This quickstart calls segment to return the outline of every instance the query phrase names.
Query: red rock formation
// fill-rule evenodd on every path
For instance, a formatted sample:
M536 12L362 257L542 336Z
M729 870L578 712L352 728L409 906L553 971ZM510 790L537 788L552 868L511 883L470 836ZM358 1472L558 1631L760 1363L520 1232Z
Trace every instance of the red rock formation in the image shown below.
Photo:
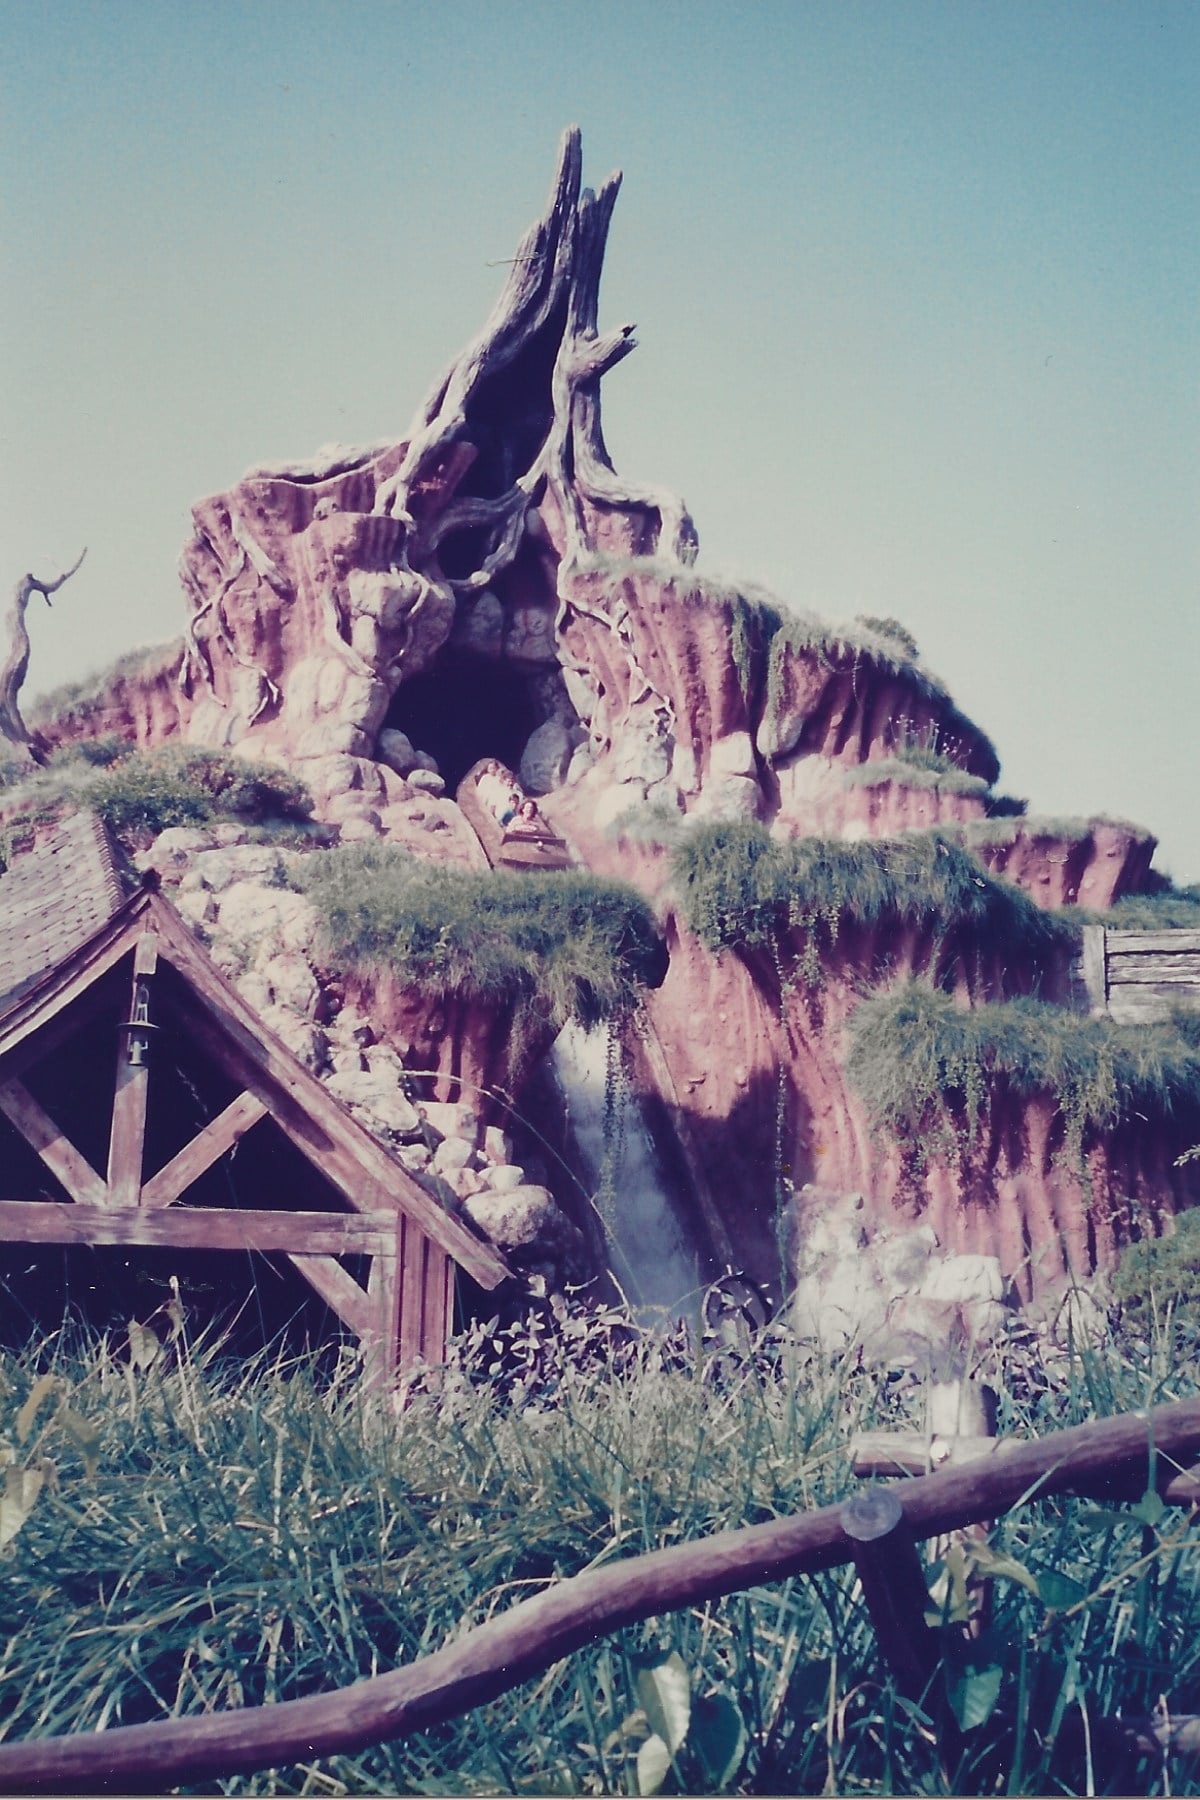
M384 836L427 858L482 868L486 859L464 816L443 793L483 754L513 765L582 862L658 896L672 956L666 983L650 1000L636 1067L673 1125L702 1231L715 1262L741 1262L770 1284L777 1274L776 1207L780 1183L862 1190L876 1219L928 1218L948 1249L988 1250L1027 1288L1060 1271L1109 1264L1121 1237L1121 1196L1169 1207L1179 1200L1168 1135L1155 1121L1090 1147L1091 1194L1061 1158L1061 1125L1044 1104L997 1107L987 1144L970 1167L934 1162L918 1181L904 1146L881 1145L844 1076L846 1022L866 981L928 971L937 951L932 933L842 934L816 997L796 987L781 999L775 967L708 953L682 929L665 892L663 852L610 834L624 816L754 816L779 835L881 836L934 825L958 828L986 866L1049 905L1103 906L1146 885L1154 840L1134 829L1093 820L1085 833L984 818L996 753L898 638L865 622L837 631L707 582L694 572L695 535L684 507L670 496L621 482L603 447L599 379L632 348L631 327L598 331L598 284L616 177L595 194L581 187L578 134L568 134L548 208L518 249L508 284L489 322L438 383L401 441L250 473L230 491L198 503L181 567L189 611L181 686L167 664L123 674L108 694L41 726L50 742L114 730L144 745L175 734L285 761L313 787L318 813L350 838ZM524 1078L506 1020L451 1004L433 1010L380 983L359 981L350 995L446 1100L510 1089ZM955 974L964 1005L1032 990L1046 972L982 955Z

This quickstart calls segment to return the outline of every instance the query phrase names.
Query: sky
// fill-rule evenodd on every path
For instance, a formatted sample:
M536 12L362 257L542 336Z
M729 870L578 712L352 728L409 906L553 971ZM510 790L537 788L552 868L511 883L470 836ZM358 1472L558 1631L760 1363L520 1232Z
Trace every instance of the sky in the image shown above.
M1001 787L1040 814L1130 817L1159 835L1158 865L1180 881L1200 881L1200 483L1200 17L1193 0L672 0L206 1L0 0L0 406L0 584L86 562L48 611L34 601L29 696L180 631L185 614L175 568L194 500L232 485L254 462L301 459L323 444L399 438L436 374L484 322L522 230L543 208L563 127L582 126L587 181L625 170L606 263L601 326L636 320L639 349L604 383L605 435L621 473L682 492L698 524L703 570L772 589L783 602L835 620L895 616L1001 754Z

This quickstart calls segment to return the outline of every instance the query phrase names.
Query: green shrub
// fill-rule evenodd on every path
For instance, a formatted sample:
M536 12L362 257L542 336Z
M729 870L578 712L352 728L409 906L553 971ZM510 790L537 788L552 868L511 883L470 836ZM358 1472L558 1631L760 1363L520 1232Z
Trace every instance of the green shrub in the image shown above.
M234 754L195 747L170 745L123 759L90 781L79 793L118 834L151 835L171 826L202 823L221 816L259 823L269 818L295 820L307 817L311 805L304 787L284 770L266 763L250 762Z
M1137 1324L1144 1325L1155 1312L1161 1315L1167 1308L1177 1309L1200 1326L1200 1208L1179 1215L1169 1236L1143 1239L1127 1248L1111 1281L1114 1297Z
M1180 1014L1162 1025L1118 1025L1107 1019L1085 1018L1045 1002L1027 998L963 1009L950 996L920 982L908 982L864 999L850 1019L847 1073L878 1126L914 1142L975 1141L994 1089L1002 1088L1019 1100L1049 1095L1065 1118L1065 1155L1078 1156L1085 1133L1107 1133L1136 1114L1152 1119L1200 1114L1200 1015Z
M990 951L1042 956L1073 940L1073 933L1016 888L986 876L974 859L939 833L913 832L894 838L852 842L814 837L779 841L754 821L709 823L689 830L673 854L673 877L686 923L710 949L781 948L785 934L797 934L801 975L812 986L820 980L822 951L834 946L844 926L882 923L923 927L986 945Z
M311 802L305 788L283 769L264 763L253 763L231 752L171 744L140 753L109 737L71 752L60 752L49 767L35 771L12 792L0 839L0 866L7 866L12 852L34 829L77 807L93 808L117 836L134 845L169 827L204 824L218 818L258 824L268 821L301 821L309 818Z
M432 866L393 846L370 843L308 855L292 875L321 909L332 955L348 964L391 970L407 984L430 996L458 995L490 1005L515 1005L531 1027L539 1021L555 1030L571 1018L585 1025L629 1014L643 989L661 974L662 947L649 906L632 888L583 873L477 873Z

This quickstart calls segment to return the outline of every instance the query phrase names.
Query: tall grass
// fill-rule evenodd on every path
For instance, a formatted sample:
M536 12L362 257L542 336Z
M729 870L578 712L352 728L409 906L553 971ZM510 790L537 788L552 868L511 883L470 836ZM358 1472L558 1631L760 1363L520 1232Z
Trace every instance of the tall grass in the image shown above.
M223 1363L216 1347L128 1359L120 1348L60 1340L0 1363L0 1412L13 1458L57 1470L0 1559L0 1729L5 1737L75 1730L314 1693L427 1653L467 1626L586 1566L833 1500L852 1491L845 1439L858 1426L920 1427L920 1384L803 1357L784 1331L768 1335L753 1360L700 1358L683 1338L646 1335L614 1315L588 1318L560 1305L558 1318L476 1326L448 1368L416 1383L401 1414L359 1389L349 1368L323 1388L307 1367L269 1358L241 1368ZM947 1793L1084 1791L1078 1719L1200 1702L1200 1601L1194 1532L1170 1517L1151 1523L1078 1500L1017 1508L992 1539L1039 1590L998 1579L993 1626L973 1649L950 1627L951 1703L979 1718L955 1745L929 1707L902 1700L882 1667L851 1571L783 1582L647 1623L597 1643L462 1720L358 1755L229 1781L226 1791L268 1793L636 1793L636 1753L651 1731L636 1677L675 1653L689 1674L694 1697L736 1724L721 1782L687 1741L677 1760L683 1790L746 1793ZM1030 1432L1195 1391L1195 1364L1163 1338L1073 1352L1052 1373L1036 1348L1015 1339L1002 1398L1002 1429ZM60 1382L31 1420L20 1411L47 1370ZM1094 1792L1112 1791L1119 1770L1093 1768ZM1012 1704L1003 1729L984 1689Z

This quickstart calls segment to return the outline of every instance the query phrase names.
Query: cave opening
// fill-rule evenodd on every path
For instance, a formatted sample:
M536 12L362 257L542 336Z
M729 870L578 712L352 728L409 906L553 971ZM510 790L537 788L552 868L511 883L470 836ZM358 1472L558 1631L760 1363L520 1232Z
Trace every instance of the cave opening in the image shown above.
M537 672L517 670L510 662L448 647L432 668L405 681L393 696L384 727L404 731L415 748L433 756L451 794L474 763L484 756L495 757L516 772L530 734L546 719L547 711L536 692Z

